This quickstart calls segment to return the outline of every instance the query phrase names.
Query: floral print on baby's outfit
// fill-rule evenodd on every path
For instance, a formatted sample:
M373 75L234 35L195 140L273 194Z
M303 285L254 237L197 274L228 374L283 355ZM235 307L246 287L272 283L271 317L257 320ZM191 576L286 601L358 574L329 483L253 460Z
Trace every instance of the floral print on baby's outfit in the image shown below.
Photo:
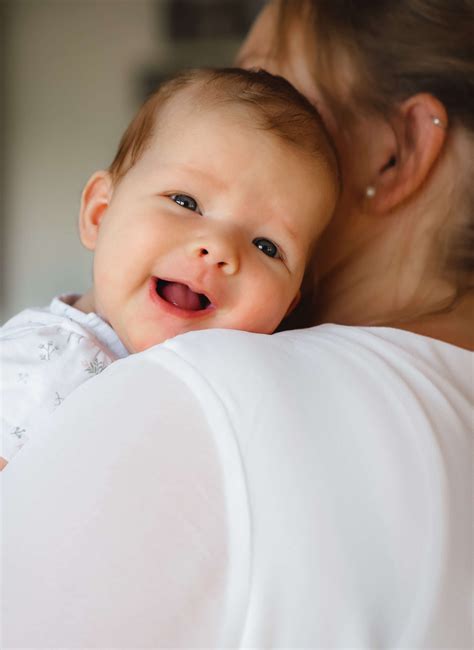
M75 388L101 372L112 362L129 354L111 327L95 313L85 314L71 306L79 296L69 295L53 299L48 307L26 309L8 321L0 330L0 456L9 461L34 436L39 424L57 408Z

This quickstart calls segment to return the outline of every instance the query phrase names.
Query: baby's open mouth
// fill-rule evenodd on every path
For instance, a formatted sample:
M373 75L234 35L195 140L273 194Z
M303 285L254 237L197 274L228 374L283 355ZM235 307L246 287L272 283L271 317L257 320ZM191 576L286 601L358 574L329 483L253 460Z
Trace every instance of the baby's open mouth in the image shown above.
M166 301L181 309L189 311L198 311L206 309L211 303L209 299L204 294L195 292L185 284L179 282L156 279L156 291L159 296Z

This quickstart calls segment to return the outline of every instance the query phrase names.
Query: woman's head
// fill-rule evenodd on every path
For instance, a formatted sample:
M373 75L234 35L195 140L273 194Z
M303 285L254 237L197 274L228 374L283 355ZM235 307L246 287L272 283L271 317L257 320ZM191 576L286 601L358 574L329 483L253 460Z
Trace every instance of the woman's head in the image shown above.
M385 297L385 316L380 312L381 321L388 319L388 297L391 293L391 320L424 312L446 303L469 286L472 266L470 242L474 201L472 161L474 133L474 50L472 42L473 3L461 0L377 0L363 3L345 0L277 0L265 9L240 53L242 65L267 67L286 76L317 105L334 137L340 153L345 189L341 205L323 243L321 271L332 303L336 294L345 295L344 288L361 277L360 294L366 292L369 269L380 276L373 283ZM378 320L373 309L373 318L360 307L353 319L365 322Z
M306 15L306 23L317 43L313 64L319 87L343 114L374 110L384 114L390 113L396 104L419 92L431 93L443 103L451 121L455 120L474 128L474 77L473 63L474 49L472 33L473 5L471 0L379 0L364 2L341 0L281 0L279 4L279 34L281 38L280 50L284 51L288 36L284 26L302 15ZM350 88L340 87L340 99L351 100L343 106L333 94L337 88L340 66L346 63L351 69Z

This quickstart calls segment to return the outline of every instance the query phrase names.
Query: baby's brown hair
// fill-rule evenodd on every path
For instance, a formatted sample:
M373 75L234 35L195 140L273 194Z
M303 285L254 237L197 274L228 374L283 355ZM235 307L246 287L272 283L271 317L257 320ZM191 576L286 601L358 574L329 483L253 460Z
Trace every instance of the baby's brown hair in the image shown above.
M336 152L316 108L286 80L262 70L250 71L236 68L188 70L178 74L161 85L140 108L122 137L117 153L109 169L113 182L117 183L139 159L150 142L162 110L173 97L186 90L195 90L192 100L197 108L230 105L246 109L253 119L252 126L274 133L283 140L315 158L329 170L338 192L340 188L340 175Z

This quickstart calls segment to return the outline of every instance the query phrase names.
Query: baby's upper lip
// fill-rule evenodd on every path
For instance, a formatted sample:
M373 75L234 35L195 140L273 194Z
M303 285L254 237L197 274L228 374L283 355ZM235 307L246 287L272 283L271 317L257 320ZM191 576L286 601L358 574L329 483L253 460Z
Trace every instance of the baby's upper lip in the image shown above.
M191 281L185 280L180 278L162 277L155 276L154 279L157 284L160 282L165 283L176 283L184 285L188 288L195 293L203 296L209 301L209 305L207 305L207 308L211 306L216 307L216 300L214 295L206 289L204 289L199 285Z

